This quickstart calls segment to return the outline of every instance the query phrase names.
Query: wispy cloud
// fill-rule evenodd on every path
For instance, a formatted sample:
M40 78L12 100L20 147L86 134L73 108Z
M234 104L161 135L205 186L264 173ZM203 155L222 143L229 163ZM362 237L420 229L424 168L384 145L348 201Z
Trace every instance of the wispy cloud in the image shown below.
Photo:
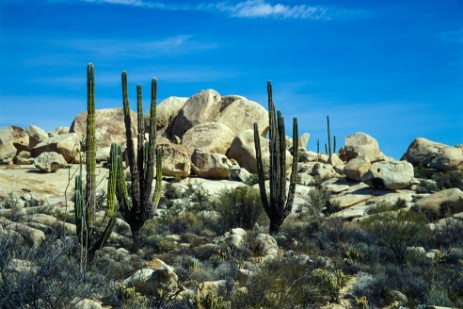
M200 11L225 14L230 17L239 18L265 18L288 19L301 19L323 21L357 19L372 16L373 12L362 9L350 9L334 6L295 4L291 5L278 2L270 2L266 0L248 0L237 2L228 1L216 2L207 2L196 4L184 4L168 2L143 0L77 0L73 1L65 0L47 0L50 2L81 2L97 4L122 5L136 7L165 10L178 11Z
M457 30L447 31L441 32L436 35L438 39L439 39L444 42L449 42L463 44L463 28Z

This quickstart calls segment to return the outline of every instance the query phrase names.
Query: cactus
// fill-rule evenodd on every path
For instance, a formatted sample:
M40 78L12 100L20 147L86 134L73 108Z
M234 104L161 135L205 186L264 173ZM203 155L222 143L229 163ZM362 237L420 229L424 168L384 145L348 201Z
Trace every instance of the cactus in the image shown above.
M268 199L265 184L265 172L263 167L262 154L260 144L260 139L258 125L254 122L254 137L256 153L258 175L261 200L265 211L270 219L270 225L269 230L270 234L274 234L278 233L281 225L292 209L294 198L297 176L298 138L298 131L297 118L293 118L293 159L288 196L286 193L286 147L284 123L284 118L279 110L275 116L275 108L272 93L272 86L270 80L267 83L268 99L269 119L270 171L269 169L270 185L270 194Z
M95 227L94 221L94 217L96 210L96 159L95 132L95 110L94 87L94 68L92 64L89 64L87 70L87 110L88 114L87 123L86 154L86 184L84 193L82 182L82 169L75 179L75 186L74 205L76 224L77 239L83 248L82 261L92 260L96 251L102 247L109 238L115 223L116 203L115 205L116 187L116 182L117 178L120 173L118 164L112 164L110 171L108 184L106 216L98 227L106 227L102 230ZM120 149L114 143L111 147L111 156L112 162L121 161Z
M331 160L332 152L331 138L330 123L330 119L328 115L327 116L327 127L328 143L328 156L329 160Z
M126 129L127 145L127 153L131 176L131 192L129 198L127 187L125 181L119 181L117 192L121 213L131 228L134 250L138 249L139 243L140 231L146 220L153 216L161 195L162 181L162 156L161 149L156 149L155 143L156 133L156 109L157 83L156 79L152 79L151 95L150 118L149 140L145 145L144 140L144 127L142 101L142 89L140 85L137 86L137 123L138 127L137 140L137 147L136 151L132 137L131 124L130 105L128 99L127 80L127 76L126 72L122 72L122 87L124 119ZM151 193L155 166L156 168L156 182L153 196Z

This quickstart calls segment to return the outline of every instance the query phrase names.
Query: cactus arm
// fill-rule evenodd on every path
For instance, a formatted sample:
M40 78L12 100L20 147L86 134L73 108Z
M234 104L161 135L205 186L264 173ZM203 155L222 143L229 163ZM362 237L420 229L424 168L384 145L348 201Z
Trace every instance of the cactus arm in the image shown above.
M94 69L93 64L89 64L87 68L87 109L88 113L87 118L87 128L86 151L86 170L87 174L86 176L85 207L87 210L87 228L89 229L90 235L93 227L93 215L96 210L96 157L95 134L95 110L94 87Z
M135 153L135 149L132 135L131 124L131 114L130 107L128 99L127 80L127 75L125 71L122 74L123 103L124 121L125 123L127 143L127 152L131 175L132 185L131 195L132 197L132 204L131 211L135 212L134 216L140 212L140 196L139 175L138 166L136 160Z
M75 217L76 229L76 234L78 241L78 243L83 243L83 233L82 226L83 228L85 218L84 213L83 191L81 175L77 175L75 178L75 183L74 206Z
M286 197L286 146L285 131L284 118L279 110L277 113L278 134L279 138L278 150L279 156L277 164L278 164L278 170L279 174L277 179L278 183L278 205L284 205Z
M292 210L294 199L297 180L298 164L298 146L299 148L298 142L299 138L298 133L298 125L297 118L293 118L293 159L291 171L289 191L285 207L285 209L288 215Z
M159 203L160 197L161 197L162 183L162 149L157 148L159 149L156 149L156 178L155 189L153 197L153 211L155 211Z
M144 180L145 173L144 172L144 118L142 100L142 86L137 84L137 119L138 123L137 144L137 159L139 178L139 187L140 192L143 192L143 186L145 185ZM144 205L144 197L140 195L140 205Z
M158 152L155 145L156 139L156 111L157 89L157 80L153 77L151 85L151 98L149 128L149 136L147 158L145 182L144 186L145 188L145 192L144 201L151 203L147 207L146 211L152 211L155 209L148 209L151 208L155 208L160 198L160 189L162 178L162 166L158 167ZM153 202L151 202L150 196L151 192L153 179L154 175L154 169L156 163L156 179L155 192L153 198ZM159 176L159 172L161 172L161 176ZM160 159L162 157L159 155Z
M256 154L256 162L258 175L260 195L263 207L265 211L270 218L271 212L269 202L267 198L267 194L265 184L265 174L263 166L262 156L260 142L260 138L259 131L257 123L254 123L254 139Z
M328 115L327 116L327 127L328 143L328 152L329 160L331 160L332 153L331 140L330 122L330 119Z

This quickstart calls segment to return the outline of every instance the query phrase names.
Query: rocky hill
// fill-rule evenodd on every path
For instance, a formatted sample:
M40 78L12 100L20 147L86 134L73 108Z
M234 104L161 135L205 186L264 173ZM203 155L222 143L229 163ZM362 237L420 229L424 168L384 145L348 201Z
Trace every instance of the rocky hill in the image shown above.
M268 221L259 203L253 125L258 124L265 170L269 165L269 149L266 137L269 127L268 112L259 104L240 96L222 96L214 90L204 90L189 98L170 97L157 106L157 146L162 148L163 195L155 216L144 228L143 247L131 253L130 228L119 217L109 243L85 269L79 264L73 203L74 179L85 159L85 148L87 112L77 115L71 125L48 132L32 125L24 129L12 126L0 130L0 260L0 308L72 306L76 308L122 307L131 308L332 308L416 308L420 305L463 306L463 245L463 145L449 146L422 138L414 139L399 161L382 153L377 141L366 133L358 132L346 137L342 148L330 155L306 150L310 135L306 133L299 138L296 194L294 206L278 235L268 235ZM97 180L99 189L106 190L111 142L125 147L126 138L122 108L96 110ZM292 141L287 137L287 159L294 153ZM105 195L100 193L100 204L105 204ZM38 291L26 289L28 284ZM134 112L132 124L137 123ZM83 284L72 285L69 280ZM67 267L66 274L59 267ZM48 282L45 289L41 280Z

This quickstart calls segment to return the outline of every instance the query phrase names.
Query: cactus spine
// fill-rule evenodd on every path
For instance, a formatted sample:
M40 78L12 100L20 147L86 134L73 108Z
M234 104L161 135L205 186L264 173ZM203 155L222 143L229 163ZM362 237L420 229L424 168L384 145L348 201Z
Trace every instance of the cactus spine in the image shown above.
M132 233L134 251L138 248L139 243L140 231L146 220L153 216L160 198L162 185L162 157L161 150L156 148L155 142L156 134L156 109L157 83L156 79L152 79L151 90L150 123L148 143L144 144L144 122L142 102L142 89L140 85L137 86L137 124L138 128L137 139L137 147L136 151L132 137L131 124L130 106L128 98L127 76L126 72L122 72L122 87L124 119L126 129L127 145L127 153L131 176L131 193L129 198L125 181L118 182L118 198L121 212L124 218L130 226ZM156 166L156 182L153 196L151 196L154 172Z
M86 184L84 193L82 182L82 174L77 175L75 179L75 189L74 202L76 225L77 238L83 249L81 258L84 261L93 259L95 252L103 246L109 238L115 223L115 211L116 207L115 202L116 178L119 173L117 164L112 164L108 183L107 202L107 207L104 222L98 226L105 226L103 231L95 228L94 223L94 218L96 210L96 156L95 133L95 110L94 87L94 67L90 63L87 68L87 109L88 115L86 133L87 131L86 144ZM117 160L117 146L112 145L111 150L111 157L113 161L121 160L120 154Z
M273 99L271 82L267 81L267 88L268 96L269 124L270 168L269 172L270 182L270 194L268 199L265 184L265 173L263 165L258 125L254 122L254 140L255 144L260 193L261 198L264 209L270 220L270 225L269 230L270 234L274 234L278 233L281 225L292 209L296 185L297 175L298 139L298 129L297 118L293 118L293 159L288 196L286 193L286 144L285 137L284 118L279 110L276 114Z

